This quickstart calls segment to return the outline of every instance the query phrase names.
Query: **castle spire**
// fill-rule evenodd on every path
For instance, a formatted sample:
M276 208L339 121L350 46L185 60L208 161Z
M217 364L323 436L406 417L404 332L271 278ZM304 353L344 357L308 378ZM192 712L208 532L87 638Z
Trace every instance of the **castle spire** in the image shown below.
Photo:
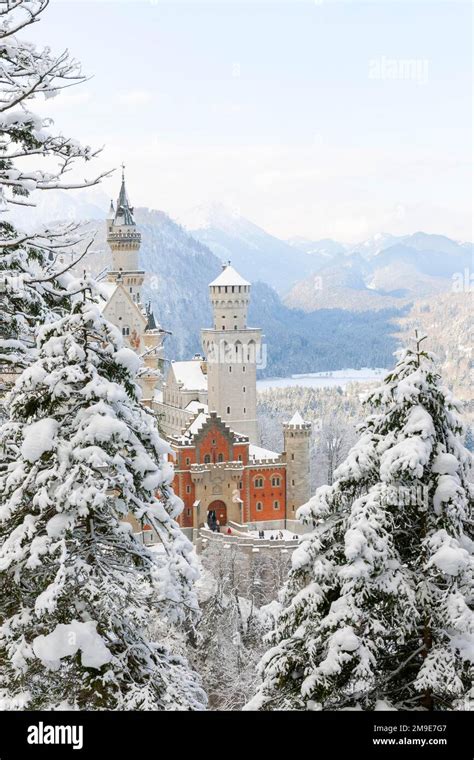
M125 164L122 162L122 179L120 191L117 202L117 207L115 219L115 224L131 226L135 226L135 221L133 215L134 210L129 201L126 189L125 180Z

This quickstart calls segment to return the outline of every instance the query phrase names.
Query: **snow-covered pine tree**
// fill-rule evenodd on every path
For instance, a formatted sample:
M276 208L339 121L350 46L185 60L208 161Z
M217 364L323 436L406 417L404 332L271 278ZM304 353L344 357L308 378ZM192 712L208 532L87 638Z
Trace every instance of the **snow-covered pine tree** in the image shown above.
M66 705L80 709L201 709L206 701L195 674L184 659L173 655L165 646L147 640L146 631L152 611L170 625L194 618L198 608L192 585L197 573L192 547L175 521L183 505L171 490L172 469L167 461L169 446L158 436L154 416L139 404L134 378L140 359L122 344L120 332L103 318L97 303L87 294L94 290L93 282L77 283L71 314L39 329L38 358L21 374L9 396L10 420L0 428L0 445L15 449L16 458L0 478L0 687L2 708L53 709ZM153 552L138 541L125 517L129 514L150 524L161 539L160 551Z
M258 611L249 595L250 585L242 589L240 582L245 573L245 566L249 559L234 546L226 545L221 540L213 540L202 556L207 585L211 585L211 590L201 602L202 615L197 630L197 640L195 649L190 651L190 656L203 680L203 684L209 698L209 710L240 710L255 690L258 680L256 665L263 651L261 644L264 630L257 616Z
M473 459L462 443L462 426L458 405L441 383L432 356L421 348L422 339L416 338L416 348L402 351L397 364L379 389L370 393L365 401L372 412L361 428L361 437L337 471L334 485L320 487L311 501L300 509L299 518L313 530L303 536L293 556L289 580L282 594L283 607L271 636L272 646L260 663L263 685L246 709L429 709L474 709L473 672L474 663L473 494L467 475Z
M104 174L89 180L70 180L77 163L89 162L98 152L54 131L52 120L38 115L31 110L31 102L38 98L53 98L65 88L85 81L79 64L66 51L55 57L49 48L39 49L34 45L19 38L18 34L41 18L50 0L0 0L0 212L2 217L0 223L0 367L4 375L13 374L27 366L33 357L35 327L49 319L51 310L58 315L65 306L65 279L57 274L56 261L59 254L81 244L87 249L86 241L76 224L65 224L33 230L17 230L7 214L14 206L34 206L34 191L81 188L97 184Z

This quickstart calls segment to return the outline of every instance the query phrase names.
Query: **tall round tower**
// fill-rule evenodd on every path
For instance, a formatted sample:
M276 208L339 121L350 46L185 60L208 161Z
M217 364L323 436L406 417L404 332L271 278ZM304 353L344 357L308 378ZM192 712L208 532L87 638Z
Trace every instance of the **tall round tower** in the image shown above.
M297 509L308 501L311 495L310 480L310 463L311 423L304 421L299 412L296 412L290 421L283 425L285 455L287 464L287 519L295 519L295 513Z
M250 300L250 284L228 262L219 276L209 284L211 302L213 310L213 329L205 329L201 331L203 348L207 358L208 392L208 405L210 411L215 411L234 431L247 436L252 443L257 444L259 440L256 407L256 367L261 358L261 329L247 327L247 313Z
M141 288L144 278L144 270L139 270L138 255L141 243L141 234L137 229L133 214L134 210L129 201L125 185L124 167L122 170L122 182L115 209L112 202L107 221L107 239L112 255L112 268L108 274L109 281L121 281L134 302L141 303Z

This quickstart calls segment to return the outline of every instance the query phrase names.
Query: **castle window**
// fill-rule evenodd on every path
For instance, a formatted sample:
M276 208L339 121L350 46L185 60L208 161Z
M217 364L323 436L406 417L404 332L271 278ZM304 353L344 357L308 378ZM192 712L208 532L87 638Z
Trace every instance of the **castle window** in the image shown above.
M211 460L211 458L209 454L206 454L204 457L204 463L206 464L210 464Z
M294 457L294 453L292 453L291 456L292 461L294 461L295 455Z
M185 462L186 465L190 465L190 458L188 457L186 457Z
M243 373L244 372L246 371L246 367L244 365L242 368Z
M277 487L281 486L280 485L280 477L278 476L273 476L272 479L272 486Z
M186 487L186 492L187 494L191 493L191 487L192 486L188 485Z
M234 330L237 330L238 329L237 325L234 325Z
M274 510L278 510L280 509L280 505L279 501L275 500L273 504L273 506Z
M243 393L247 392L246 391L246 386L243 386L242 389Z
M295 486L295 481L293 478L292 480L291 483L292 481L292 486Z
M240 480L238 486L239 490L242 490L243 488L243 482L241 481Z
M227 414L230 414L231 410L230 406L228 406L227 409Z
M133 288L131 287L129 289L131 294L133 292Z
M224 460L223 455L221 452L218 456L218 457L217 461L219 462L223 462Z
M256 511L257 511L261 512L263 509L263 505L260 501L256 503Z
M244 416L246 413L246 409L244 406L243 411Z
M225 325L224 326L223 324L222 329L224 332L226 328L225 329Z
M256 488L263 488L264 484L264 480L263 477L256 477L254 482Z
M232 371L232 366L229 366L229 373L233 372Z
M241 462L242 460L242 456L240 453L238 456L238 461Z

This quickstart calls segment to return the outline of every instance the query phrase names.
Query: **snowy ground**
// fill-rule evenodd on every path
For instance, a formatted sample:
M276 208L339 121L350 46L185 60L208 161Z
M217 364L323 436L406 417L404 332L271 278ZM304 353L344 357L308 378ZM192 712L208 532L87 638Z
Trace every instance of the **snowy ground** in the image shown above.
M271 539L271 535L275 539L277 538L281 540L293 540L296 534L288 530L285 529L281 530L264 530L264 539ZM258 530L254 531L251 531L246 534L252 537L259 538Z

